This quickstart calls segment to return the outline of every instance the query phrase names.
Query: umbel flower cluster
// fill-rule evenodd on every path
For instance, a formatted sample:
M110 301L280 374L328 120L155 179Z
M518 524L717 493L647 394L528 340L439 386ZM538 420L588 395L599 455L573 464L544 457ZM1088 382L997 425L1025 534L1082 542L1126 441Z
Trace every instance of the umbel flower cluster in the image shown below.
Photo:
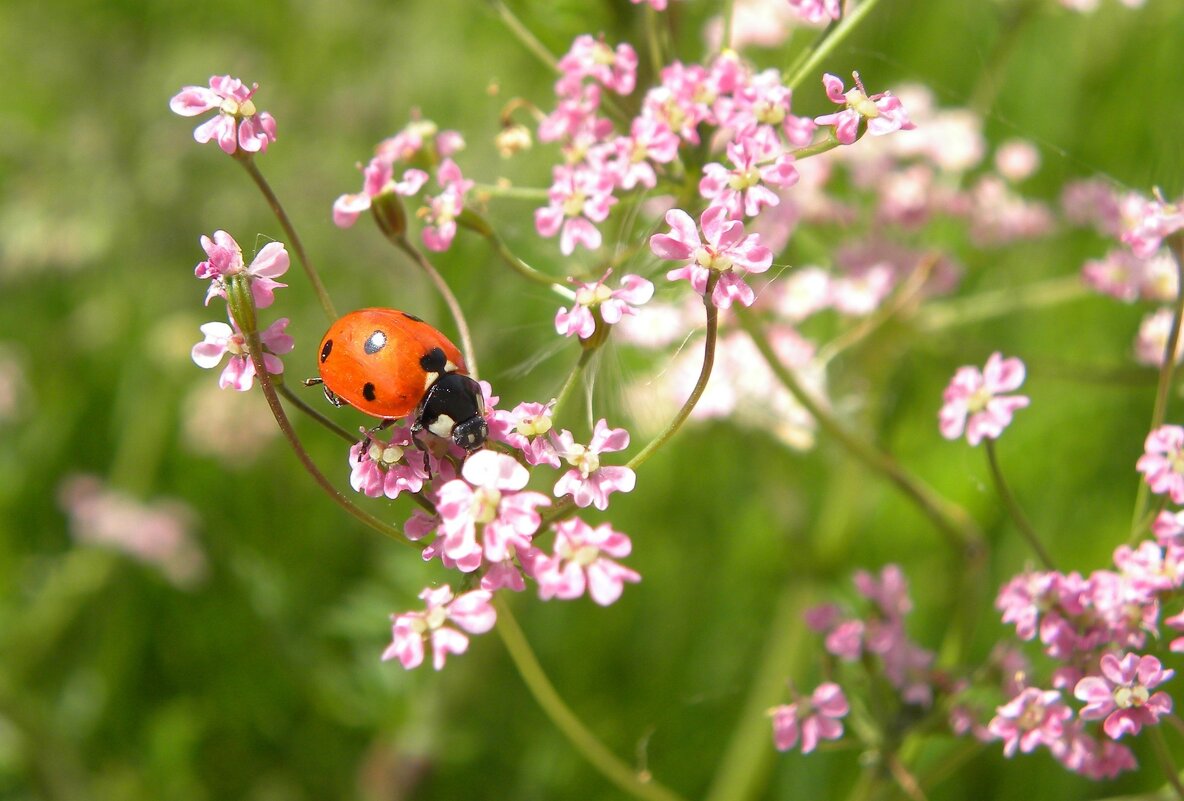
M308 407L286 387L283 357L298 346L313 353L317 336L289 334L289 317L262 320L295 257L332 324L337 313L290 220L267 190L286 239L267 243L250 258L224 229L200 238L206 305L226 309L226 317L206 323L191 358L200 368L221 368L218 387L246 392L258 386L301 463L333 501L362 523L416 550L447 578L419 591L422 608L392 614L392 640L381 656L411 670L429 660L437 671L508 613L501 596L530 591L542 600L588 598L607 607L642 578L628 563L634 542L605 516L644 483L643 463L694 418L728 417L792 448L808 448L822 432L901 490L965 558L968 576L981 569L982 535L972 521L874 444L858 442L827 386L834 357L957 287L963 269L951 255L899 243L935 221L964 225L970 242L984 249L1044 236L1066 226L1091 226L1114 240L1114 250L1081 270L1085 285L1122 301L1176 302L1144 320L1132 356L1160 370L1161 390L1138 471L1143 475L1131 537L1114 550L1113 569L1061 573L1005 481L995 444L1034 401L1019 391L1028 377L1024 361L996 350L956 370L935 408L934 435L985 452L999 502L1041 566L1008 579L995 595L1001 630L1015 629L983 665L949 664L910 637L908 580L897 565L855 573L858 604L815 607L805 621L822 639L822 679L769 710L774 746L782 751L856 745L871 750L912 722L998 746L1007 757L1044 749L1065 768L1096 780L1136 767L1130 739L1157 728L1172 711L1170 654L1184 649L1184 634L1161 648L1166 632L1183 632L1184 513L1166 504L1184 505L1184 428L1167 423L1168 388L1181 353L1181 205L1084 182L1068 187L1059 207L1025 198L1017 186L1040 166L1036 149L1021 140L1003 144L988 164L980 119L938 106L921 87L870 93L859 73L813 75L826 92L825 108L802 109L793 101L794 77L756 68L735 49L722 47L700 63L665 60L650 86L638 86L639 57L632 45L581 34L557 61L553 94L542 103L516 98L505 106L496 143L504 156L536 151L548 159L550 186L535 193L534 232L555 252L554 270L538 269L519 257L484 215L499 187L473 179L465 158L465 136L416 115L361 164L362 190L340 195L326 214L338 228L353 228L368 211L379 232L416 265L449 307L464 363L423 370L423 394L451 374L472 378L483 436L464 448L418 409L354 433ZM579 343L579 358L553 396L502 403L502 392L479 378L464 309L430 259L471 234L522 281L543 285L564 299L552 317L556 335ZM276 121L256 106L257 87L216 75L206 87L184 87L170 105L180 115L214 114L194 130L197 142L214 142L266 187L257 162L276 141ZM581 429L571 401L592 357L611 338L654 356L654 372L623 393L647 412L629 429L596 414ZM795 231L825 226L863 233L825 265L779 263ZM341 463L327 476L312 462L286 416L292 408L312 414L343 440ZM843 18L841 2L794 0L779 11L817 26ZM606 243L638 229L647 232L610 257ZM646 0L646 15L666 13L666 0ZM903 766L892 763L903 788L916 785ZM564 274L583 255L596 267ZM405 506L367 504L377 498L405 501ZM644 216L649 228L628 227L633 215ZM730 44L757 33L737 29ZM530 112L533 129L514 118Z

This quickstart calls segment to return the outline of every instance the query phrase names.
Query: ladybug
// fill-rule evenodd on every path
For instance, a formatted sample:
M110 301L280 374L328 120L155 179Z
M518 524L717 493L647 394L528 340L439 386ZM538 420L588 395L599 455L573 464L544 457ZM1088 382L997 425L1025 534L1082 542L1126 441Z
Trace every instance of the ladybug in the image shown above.
M318 359L320 379L309 379L309 384L322 383L326 398L336 406L349 405L369 415L385 420L382 428L395 419L413 415L412 437L424 430L455 443L469 453L483 447L489 432L481 386L467 374L461 351L440 332L420 318L403 311L384 308L367 308L348 313L333 323L321 341Z

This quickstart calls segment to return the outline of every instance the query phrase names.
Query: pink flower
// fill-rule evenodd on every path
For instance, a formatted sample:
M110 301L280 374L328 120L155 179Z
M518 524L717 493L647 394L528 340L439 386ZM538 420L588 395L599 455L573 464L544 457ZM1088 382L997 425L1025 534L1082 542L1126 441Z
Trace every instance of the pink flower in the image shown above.
M617 201L612 194L615 184L612 174L597 171L585 165L572 167L560 165L553 169L554 182L548 192L550 204L535 210L536 229L542 237L551 237L560 232L560 250L563 255L570 255L578 244L593 250L600 247L603 238L593 222L602 222L608 217L610 207Z
M408 427L393 428L388 442L368 438L355 444L349 451L349 460L351 467L350 483L354 490L372 497L385 496L394 500L403 492L419 492L430 476L424 469L423 458L419 451L412 450L412 456L407 458L407 449L414 449L414 444Z
M721 205L727 208L729 217L756 216L764 206L777 206L781 199L768 187L787 188L797 182L798 174L793 165L793 156L776 148L762 148L752 139L730 142L727 146L727 156L734 166L731 170L719 163L709 163L703 167L703 176L699 185L700 195L712 201L712 205Z
M1110 738L1117 739L1128 733L1137 735L1143 726L1156 724L1160 716L1172 712L1172 699L1163 691L1152 694L1150 690L1174 676L1174 670L1164 670L1160 661L1153 656L1128 653L1121 658L1111 653L1102 656L1100 664L1101 676L1087 676L1079 681L1074 691L1075 697L1087 703L1079 715L1084 721L1105 718L1103 729Z
M1157 254L1148 259L1141 259L1126 249L1115 249L1106 254L1102 259L1086 261L1082 269L1082 281L1095 290L1129 303L1139 300L1170 302L1176 297L1178 280L1174 262L1167 254ZM1157 354L1153 354L1150 363L1155 364L1161 362L1164 349L1161 345Z
M339 227L345 228L353 225L360 213L371 207L373 199L389 192L404 196L415 195L428 179L427 173L418 169L409 169L404 172L402 180L396 183L393 178L393 168L390 162L376 157L363 170L363 191L355 194L343 194L333 203L333 221Z
M1019 358L1004 359L997 351L990 356L983 371L970 366L960 367L943 394L944 402L939 414L941 434L947 439L957 439L965 432L969 443L974 447L984 438L996 439L1011 422L1014 412L1029 405L1030 399L1025 396L1000 394L1017 389L1025 380L1025 366Z
M206 297L206 306L214 296L226 298L226 279L232 275L245 274L249 281L255 306L259 308L266 308L274 303L274 290L288 286L273 279L288 271L290 263L289 256L283 244L278 242L269 242L258 252L249 267L245 266L241 248L227 232L219 230L214 232L212 239L203 235L199 241L208 258L197 265L194 272L197 278L211 280Z
M598 159L602 162L606 171L613 175L617 186L627 190L635 188L639 184L652 189L657 183L657 176L651 162L661 164L669 163L676 158L680 140L663 121L638 116L631 121L631 132L629 136L620 136L611 142L594 149L588 156L591 161Z
M1169 349L1170 336L1174 315L1171 309L1163 308L1144 317L1140 324L1134 347L1136 361L1141 364L1158 367L1162 366ZM1178 339L1176 351L1176 362L1179 363L1184 353L1184 335Z
M551 503L545 495L536 492L522 491L529 479L529 472L510 456L490 450L482 450L468 457L462 469L463 480L457 479L445 483L438 491L437 511L441 518L440 531L443 538L443 553L455 562L462 572L473 572L485 561L499 562L512 558L516 550L528 549L540 523L537 507Z
M445 624L450 622L469 634L479 634L489 631L496 622L496 612L490 604L492 593L484 590L471 591L455 597L447 584L436 589L427 588L418 596L425 601L427 609L423 612L409 612L393 617L393 641L382 655L383 662L396 657L405 669L415 668L423 662L425 641L429 641L432 649L434 670L442 670L448 653L461 654L467 650L469 639L460 631Z
M195 116L217 108L218 115L197 127L194 132L194 139L202 144L214 139L225 153L232 154L239 148L248 152L265 152L269 143L275 141L276 122L268 112L258 112L252 98L259 85L254 84L248 89L240 80L227 76L211 76L208 87L186 86L170 100L170 110L182 116Z
M668 0L630 0L634 4L648 3L655 11L664 11L667 7Z
M633 470L624 466L600 466L601 453L620 451L629 446L629 433L623 428L609 429L605 420L601 419L596 423L590 443L586 446L575 442L573 435L565 429L558 436L552 435L556 452L573 467L559 479L554 488L555 497L571 495L576 505L582 508L593 505L601 511L608 507L608 497L613 491L629 492L634 489L636 478Z
M876 136L883 135L900 130L910 130L914 128L899 100L888 91L868 97L857 72L852 74L856 85L845 93L842 80L830 73L824 74L823 81L828 96L833 102L845 106L844 110L832 114L816 117L813 122L821 126L834 125L836 139L843 144L851 144L857 139L860 122L867 119L867 133Z
M562 307L556 315L555 323L558 333L565 336L578 335L580 339L588 339L595 332L597 315L593 311L598 311L599 318L605 323L611 325L618 323L627 315L636 315L636 307L644 304L654 295L653 283L636 275L625 275L621 280L621 287L613 291L605 284L611 272L610 268L600 280L592 283L580 283L576 292L575 302L571 310Z
M236 328L221 322L209 322L199 327L206 338L192 348L191 357L199 367L210 369L218 365L225 354L230 353L230 358L219 379L219 387L246 391L251 389L256 372L250 356L246 337ZM289 322L288 318L279 318L259 334L265 351L261 356L269 374L279 374L283 373L283 364L276 354L290 353L294 346L294 340L284 332Z
M1184 503L1184 427L1173 425L1164 425L1151 432L1145 440L1145 452L1136 463L1137 472L1143 473L1151 491L1157 494L1168 494L1174 503Z
M444 189L441 193L433 197L425 198L428 204L424 218L426 224L422 232L422 236L425 246L430 250L440 252L449 248L457 230L456 219L464 209L464 196L475 183L464 178L458 166L450 159L445 159L437 172L437 180Z
M805 22L815 25L829 24L831 21L840 19L842 13L841 8L841 0L789 0L789 6Z
M586 589L592 599L601 606L609 606L622 595L624 583L638 583L641 575L607 557L622 558L628 556L632 547L629 537L612 529L606 522L594 529L579 518L569 518L553 525L556 535L553 556L540 556L533 562L533 573L539 585L540 598L547 600L555 597L566 600L582 596Z
M560 459L547 434L552 430L552 412L556 401L552 400L545 404L529 402L521 403L510 411L498 410L493 413L490 427L491 437L500 424L506 432L496 438L522 451L525 459L530 465L547 464L556 468L560 466Z
M635 87L638 58L633 48L627 43L619 44L615 51L603 41L586 34L576 38L570 50L558 62L557 67L562 74L555 87L556 94L567 97L579 94L583 78L590 77L618 94L629 95Z
M841 720L849 712L849 706L841 688L832 681L818 686L809 698L801 698L790 704L776 707L769 711L773 721L774 742L778 750L787 751L795 747L800 737L802 754L808 754L815 749L820 740L837 740L844 734Z
M1053 690L1044 691L1030 686L1006 704L997 708L997 714L988 724L988 731L996 737L1004 741L1004 755L1012 758L1018 750L1029 753L1041 744L1053 748L1059 742L1064 730L1064 725L1072 716L1073 712L1061 699L1059 691Z
M1150 258L1159 248L1163 239L1184 227L1184 206L1178 203L1167 203L1157 194L1153 200L1133 194L1127 196L1121 203L1123 229L1120 240L1130 246L1135 255L1141 258Z
M660 258L670 260L688 260L684 266L666 273L669 280L688 279L695 291L701 294L706 291L709 274L713 271L720 275L712 294L712 303L719 308L728 308L735 300L746 306L752 305L755 293L743 280L744 274L765 272L772 263L772 252L760 244L759 236L754 233L745 237L743 223L728 218L727 210L721 206L712 206L702 213L701 221L703 241L690 215L680 209L670 209L664 218L671 227L670 234L656 234L649 239L652 252Z

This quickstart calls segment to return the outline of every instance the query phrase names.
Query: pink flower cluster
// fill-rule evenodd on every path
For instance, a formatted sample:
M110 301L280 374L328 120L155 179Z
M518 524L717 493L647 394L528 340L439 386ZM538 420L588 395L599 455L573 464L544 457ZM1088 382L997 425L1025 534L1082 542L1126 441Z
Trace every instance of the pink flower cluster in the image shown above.
M239 80L227 75L210 77L208 87L186 86L170 100L170 110L182 116L195 116L217 109L218 114L195 129L194 139L203 144L213 139L226 154L234 154L240 149L246 153L265 152L268 145L276 139L276 122L269 113L257 110L253 98L258 84L248 87Z
M835 682L828 682L818 686L810 696L801 698L789 704L775 707L768 712L772 719L775 747L782 752L793 749L800 740L802 754L811 753L817 746L820 740L837 740L843 736L843 727L841 721L849 711L849 705L841 688Z
M285 273L289 266L289 257L283 245L277 242L270 242L262 248L249 266L245 265L240 245L226 232L218 229L212 237L202 236L200 242L207 255L207 260L200 262L194 270L197 278L210 281L205 304L215 297L227 298L228 281L236 277L247 282L255 308L266 308L274 303L274 290L287 286L274 280ZM191 357L200 368L211 369L219 365L225 356L230 356L219 378L219 387L245 391L252 387L256 373L247 338L232 317L228 323L216 321L203 324L200 329L205 338L191 349ZM277 375L283 373L283 364L279 356L293 350L295 340L286 333L289 318L279 318L258 333L263 347L262 360L268 372Z
M465 146L463 138L457 131L439 131L434 122L415 118L401 132L377 144L374 157L365 165L358 165L364 174L362 192L341 194L333 204L333 221L340 227L351 227L361 213L386 200L398 204L398 198L415 196L433 177L418 165L432 168L439 191L432 195L426 195L417 216L423 219L422 240L429 250L444 251L449 249L457 231L457 221L465 206L465 198L475 183L465 178L460 168L451 157ZM396 179L396 166L413 165L404 167L400 177Z
M997 439L1011 422L1015 411L1028 406L1030 401L1027 396L1003 394L1017 390L1026 377L1024 363L1017 358L1004 359L999 352L990 355L983 371L970 366L960 367L943 394L943 405L939 413L940 430L944 438L952 440L960 438L964 433L970 445L977 446L984 438Z

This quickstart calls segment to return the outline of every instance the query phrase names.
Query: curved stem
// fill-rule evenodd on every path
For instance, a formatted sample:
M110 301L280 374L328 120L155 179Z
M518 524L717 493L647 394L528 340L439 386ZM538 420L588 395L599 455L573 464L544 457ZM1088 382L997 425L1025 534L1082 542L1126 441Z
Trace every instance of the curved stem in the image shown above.
M920 479L912 475L891 456L847 431L780 360L760 331L756 320L747 310L739 309L735 316L740 325L749 335L774 374L783 385L830 436L864 464L890 481L924 513L953 546L961 550L969 560L977 560L983 552L983 539L976 524L963 509L939 495Z
M689 416L703 393L710 378L714 362L718 330L718 311L712 300L712 294L720 274L713 270L709 274L703 297L706 314L706 332L705 336L703 362L698 379L687 399L666 428L627 463L627 467L635 470L676 433Z
M318 299L329 322L334 321L339 317L324 285L309 259L301 240L279 200L258 168L250 154L241 150L236 151L235 158L243 166L262 193L279 222Z
M1010 516L1047 571L1056 571L1055 566L1051 557L1040 541L1034 529L1019 505L1004 477L998 461L994 440L987 437L984 442L992 476L996 489Z
M726 52L732 49L733 30L734 22L734 0L724 0L721 11L723 26L722 34L720 42L720 52Z
M815 70L818 66L867 16L880 0L865 0L849 13L836 25L832 28L827 36L815 46L809 57L803 61L785 81L787 87L793 89L799 87L803 80Z
M534 55L546 66L552 71L558 71L557 60L553 54L534 35L501 0L489 0L492 7L502 21L515 37Z
M552 418L557 419L559 410L569 398L585 369L597 350L593 348L584 348L577 362L569 372L556 398L556 402L552 410Z
M503 186L495 184L474 183L473 193L480 196L514 199L547 201L549 197L548 190L544 188L530 187Z
M445 280L425 256L402 235L388 237L394 244L414 261L428 277L444 300L457 327L468 374L477 379L479 374L472 339L467 321L458 301Z
M978 82L971 94L968 107L976 113L985 117L989 114L1002 84L1002 74L1010 56L1020 39L1020 34L1041 7L1039 0L1016 0L1011 7L1005 9L999 27L1001 32L985 61L985 65L979 72Z
M356 443L359 438L321 413L297 396L285 382L274 382L276 387L276 391L302 412L339 437L352 444Z
M984 292L958 299L928 303L915 317L915 326L919 331L927 333L955 326L972 324L1018 311L1042 308L1088 297L1088 293L1078 275L1072 275L1023 286Z
M575 292L563 285L554 278L528 265L511 251L489 223L483 217L466 208L458 218L458 222L486 239L499 257L512 269L527 280L546 286L567 300L574 300Z
M1182 321L1184 317L1184 234L1177 232L1168 239L1168 245L1176 264L1178 283L1176 305L1160 372L1149 431L1153 431L1163 425L1166 415L1172 381L1177 362L1180 344ZM1135 507L1132 517L1132 539L1138 536L1138 526L1146 511L1149 494L1148 484L1144 481L1140 481L1138 486Z
M503 598L498 594L493 601L497 610L497 630L526 686L549 719L583 758L619 789L634 797L648 801L680 801L680 797L664 786L655 782L646 774L640 774L614 754L587 728L560 696L546 674Z

